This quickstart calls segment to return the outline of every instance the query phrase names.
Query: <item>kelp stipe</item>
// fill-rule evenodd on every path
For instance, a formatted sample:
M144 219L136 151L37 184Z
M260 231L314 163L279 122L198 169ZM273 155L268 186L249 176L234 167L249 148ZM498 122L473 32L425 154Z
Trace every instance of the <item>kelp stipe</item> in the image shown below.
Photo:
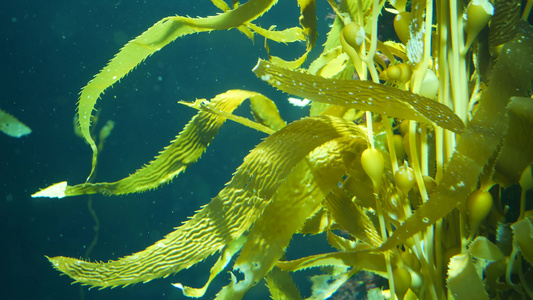
M88 131L95 101L105 89L132 70L139 63L180 36L194 32L236 28L252 39L255 32L277 42L307 41L307 48L300 58L290 62L269 54L269 61L261 60L253 70L260 79L281 91L310 100L310 116L287 125L281 118L274 101L254 91L228 90L212 99L183 103L199 111L177 137L158 157L135 173L113 183L84 183L72 186L63 181L37 193L33 196L62 197L96 193L116 195L147 191L168 183L199 159L227 118L267 134L267 138L250 152L225 188L183 225L147 249L114 261L96 263L61 256L48 258L55 268L82 284L103 288L129 285L168 276L196 264L211 255L219 254L205 285L199 289L176 283L186 296L202 297L214 278L236 258L229 284L218 292L219 299L238 299L264 278L273 299L301 299L289 273L319 267L325 274L312 276L311 299L325 299L343 293L355 298L359 290L346 288L359 284L350 278L361 270L387 278L390 285L367 292L378 297L410 299L473 299L533 297L533 289L527 279L532 271L532 207L526 191L533 188L530 155L515 148L531 149L531 145L520 141L533 141L532 123L533 31L526 21L530 8L521 9L519 1L472 1L466 6L463 1L391 1L367 0L327 1L336 14L321 55L305 68L301 67L316 40L315 1L300 1L300 26L279 31L263 29L251 23L277 2L252 0L231 9L222 0L212 2L224 12L218 16L196 19L169 16L126 45L81 94L78 113L82 132ZM284 261L284 252L294 234L322 234L335 251ZM378 14L395 13L394 28L401 42L378 41ZM233 110L249 98L254 120L233 115ZM517 184L522 188L520 199L506 199L501 188ZM513 201L519 203L519 214L511 214L504 208ZM519 153L510 167L510 153Z

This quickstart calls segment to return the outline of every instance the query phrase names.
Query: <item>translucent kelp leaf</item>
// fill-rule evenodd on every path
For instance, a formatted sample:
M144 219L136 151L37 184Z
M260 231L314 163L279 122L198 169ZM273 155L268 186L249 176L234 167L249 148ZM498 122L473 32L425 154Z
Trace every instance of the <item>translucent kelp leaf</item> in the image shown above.
M309 47L313 47L316 43L317 37L318 36L317 29L316 3L316 0L297 0L300 7L301 14L300 19L300 23L304 29L307 36L309 40L308 41Z
M210 275L208 280L205 285L201 288L193 288L184 286L180 283L173 284L173 286L182 290L183 294L189 297L194 297L196 298L204 296L205 293L210 284L214 279L229 263L237 251L238 252L240 250L246 241L246 236L241 236L241 237L228 244L224 249L216 262L210 271Z
M330 193L324 202L324 205L331 214L334 219L343 229L348 231L353 236L363 241L368 244L376 247L381 245L382 241L372 222L364 212L339 188L335 188L333 193Z
M190 219L163 239L142 251L114 261L94 263L67 257L54 257L48 258L54 267L68 275L77 282L87 285L103 287L110 287L133 284L139 282L147 282L156 278L165 277L171 274L190 267L222 249L243 235L263 212L280 186L297 164L305 158L313 149L330 141L344 136L357 135L360 131L354 124L338 118L318 117L304 119L294 122L268 137L246 156L243 163L237 170L232 179L222 191Z
M72 186L62 185L54 185L53 189L44 189L36 193L31 197L60 197L99 193L109 195L119 195L146 191L167 183L183 172L189 166L198 160L216 135L226 119L222 116L206 112L200 111L185 127L172 143L163 150L157 158L133 174L116 182L86 183ZM260 97L267 98L255 92L240 90L230 90L225 93L217 95L210 103L210 107L225 112L230 113L240 105L246 99L252 97ZM263 107L260 100L256 100L257 107ZM279 123L274 114L273 118ZM65 190L57 191L61 187Z
M336 253L330 253L314 255L290 261L281 261L276 264L280 269L288 271L298 271L316 267L333 266L349 266L370 271L385 277L387 276L385 258L383 253L360 252L342 253L334 252Z
M329 225L329 218L326 212L322 207L317 212L306 220L303 225L299 230L299 233L304 234L318 234L324 232L328 229Z
M278 268L274 267L267 275L265 278L267 286L270 292L272 299L277 300L301 300L302 298L297 287L294 283L288 272L282 271Z
M498 155L495 167L495 173L493 179L498 183L505 187L518 183L522 174L529 163L533 162L533 99L528 97L513 97L507 107L509 115L509 127L500 152Z
M459 133L464 129L464 125L460 119L449 107L425 97L406 91L368 81L352 80L328 79L321 77L285 69L260 59L253 71L258 77L284 92L315 101L331 104L351 107L361 110L384 113L389 116L429 123L435 123L439 126Z
M373 6L374 0L362 0L360 1L340 1L339 5L340 11L344 12L348 12L350 14L351 20L357 20L361 25L365 24L365 30L368 34L372 23L373 13ZM378 8L380 12L386 1L380 1ZM362 11L363 20L360 20L359 15Z
M32 132L30 128L13 116L4 111L0 108L0 131L12 137L19 138Z
M270 40L277 42L287 43L299 41L305 41L305 35L302 29L298 27L293 27L285 29L280 31L272 30L268 30L260 27L249 22L246 26L251 29L255 32L261 35Z
M447 281L449 290L454 297L454 299L460 300L481 299L489 299L489 298L484 288L483 282L479 276L470 256L468 253L462 253L451 258L448 269L448 276Z
M531 264L533 264L533 224L530 218L525 218L511 225L511 227L513 230L513 239L516 244L520 250L524 258Z
M194 33L216 30L225 30L240 26L257 18L270 9L278 1L274 0L251 0L237 8L212 17L200 18L192 18L177 16L164 18L140 35L126 44L114 58L83 89L80 95L78 105L78 122L83 136L92 148L93 153L91 175L96 165L97 157L97 148L90 134L91 117L97 100L105 90L125 76L150 55L160 50L178 37Z
M331 246L341 252L354 252L356 249L358 245L357 241L345 238L332 232L332 231L328 230L327 233L327 240L330 245Z
M279 114L279 111L275 103L271 100L263 95L258 93L250 97L250 104L254 118L258 122L276 131L286 126L286 122L283 120Z
M473 257L482 259L490 261L498 261L504 259L505 257L498 247L486 238L481 236L475 239L469 246L469 252Z
M320 57L311 64L309 68L309 73L327 78L332 78L342 72L346 67L350 58L345 52L343 52L341 47L336 47L327 52L323 52Z
M350 269L346 267L334 267L333 271L329 274L317 275L311 277L312 285L312 295L306 300L321 300L328 299L352 276L359 270L354 268Z
M283 255L292 237L302 225L307 218L315 211L330 190L335 187L345 174L346 168L353 160L358 158L367 146L365 139L356 136L365 136L362 131L354 131L354 136L345 136L330 141L320 146L311 152L306 159L300 162L285 179L262 214L255 223L248 234L247 241L235 263L235 269L244 274L244 279L224 287L219 296L226 296L232 299L240 299L246 291L257 283L267 274Z

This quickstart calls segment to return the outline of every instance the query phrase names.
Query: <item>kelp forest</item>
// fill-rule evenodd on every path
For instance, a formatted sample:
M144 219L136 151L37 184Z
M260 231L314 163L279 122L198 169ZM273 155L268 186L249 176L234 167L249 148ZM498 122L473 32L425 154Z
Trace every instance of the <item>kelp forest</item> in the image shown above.
M533 299L533 197L527 192L533 189L533 28L528 21L533 1L497 0L387 0L324 0L334 13L329 32L318 32L316 0L296 0L301 15L293 16L300 26L285 28L259 22L278 0L210 1L220 12L214 16L186 17L187 12L176 10L130 41L80 91L76 113L76 131L93 150L86 182L60 182L36 192L33 196L62 198L99 193L111 197L165 188L187 174L181 174L201 157L227 120L260 132L265 138L244 157L228 183L189 219L177 221L175 230L142 251L114 260L102 262L59 256L47 257L53 267L79 284L97 288L124 287L170 276L215 256L204 286L189 287L187 281L172 284L187 297L203 297L215 277L226 279L226 286L215 292L217 299L240 299L256 285L265 285L274 299L357 299L352 287L360 281L380 281L359 294L368 299ZM265 87L286 93L283 99L272 99L257 91L238 89L220 90L214 98L185 99L179 102L183 110L193 110L196 114L166 147L151 161L115 182L97 182L94 177L103 143L113 129L114 123L96 124L96 101L109 101L103 93L143 63L150 67L150 57L186 35L216 34L231 29L264 46L257 54L257 65L249 65L249 76L259 79ZM287 260L285 255L295 235L317 235L334 250ZM287 123L277 107L288 100L296 106L308 106L310 115ZM268 47L276 42L303 50L296 59L284 57ZM387 15L396 36L381 41L380 23ZM308 286L299 286L293 275L313 270ZM324 44L317 43L318 34L327 38Z

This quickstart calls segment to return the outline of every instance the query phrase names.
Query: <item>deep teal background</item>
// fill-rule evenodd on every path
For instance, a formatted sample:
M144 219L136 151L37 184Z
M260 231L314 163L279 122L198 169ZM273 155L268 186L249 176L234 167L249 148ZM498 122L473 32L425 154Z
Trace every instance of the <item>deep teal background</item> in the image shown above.
M93 238L93 220L88 212L86 196L58 199L31 199L31 194L54 183L66 180L72 184L83 183L90 170L90 148L74 134L72 124L79 91L119 50L127 41L138 35L162 18L171 15L206 16L219 12L208 0L188 1L121 1L18 0L4 2L0 8L0 44L2 63L0 70L0 107L32 128L33 133L17 140L0 133L0 299L80 299L80 287L53 269L44 256L82 257ZM115 181L128 175L149 161L172 140L196 112L191 109L177 104L178 99L192 101L198 98L210 98L229 89L241 88L259 91L276 100L285 119L290 121L307 114L307 109L293 108L285 102L287 97L255 77L251 70L259 57L266 58L262 36L252 42L236 29L226 32L201 33L180 38L142 63L135 71L106 92L98 106L101 112L98 127L110 119L117 123L100 156L97 181ZM91 260L110 260L142 250L170 232L202 205L207 203L224 186L244 157L265 135L228 121L202 159L169 185L147 193L117 197L93 196L93 206L100 219L100 239L90 256ZM197 287L204 285L214 258L206 263L172 277L124 288L84 291L85 299L183 299L181 292L169 284L179 282ZM266 28L275 23L281 29L298 25L299 10L296 1L282 1L256 23ZM306 44L278 46L271 42L271 53L291 60L303 53ZM323 0L319 4L320 44L324 42L328 21L324 16L332 11ZM228 284L229 274L222 273L209 291L209 299L222 286ZM249 299L267 297L262 283L248 294ZM249 117L249 110L244 106L239 113ZM295 254L306 247L294 249Z

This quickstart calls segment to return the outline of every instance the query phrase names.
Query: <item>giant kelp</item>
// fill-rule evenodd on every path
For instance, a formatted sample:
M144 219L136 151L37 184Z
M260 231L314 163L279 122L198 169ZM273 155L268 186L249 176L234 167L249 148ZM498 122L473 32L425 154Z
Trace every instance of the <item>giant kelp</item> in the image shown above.
M272 100L253 91L229 90L208 101L203 98L187 105L199 111L175 140L150 163L132 175L113 183L86 183L70 186L64 181L40 191L33 196L62 197L96 193L115 195L146 191L168 183L201 156L227 118L270 135L250 152L224 189L189 220L161 240L142 251L117 260L97 263L64 257L48 257L55 268L82 284L100 287L124 286L168 276L221 252L203 289L174 284L188 296L202 297L210 283L236 256L234 268L245 275L240 281L233 275L230 283L217 294L220 299L238 299L264 278L274 299L300 298L288 273L323 266L326 274L313 277L312 299L322 299L331 296L361 269L388 278L389 290L377 293L409 299L496 298L533 294L525 278L531 272L532 224L526 190L533 188L529 156L523 154L511 174L504 172L509 150L520 145L508 139L531 139L531 129L521 124L531 119L530 101L533 76L533 29L520 18L520 2L456 1L412 1L409 7L403 1L391 1L386 13L396 14L394 27L402 43L378 40L378 15L382 12L385 1L328 1L337 15L321 55L306 68L301 67L316 40L315 1L299 1L301 26L280 31L266 30L250 23L268 10L276 1L251 0L242 5L235 1L233 9L220 0L212 2L224 12L216 17L199 18L167 17L127 44L83 90L78 106L79 129L94 151L92 173L97 163L97 148L89 128L95 103L105 89L132 70L137 64L178 37L194 32L237 28L251 38L255 32L273 41L289 42L307 39L307 49L300 59L290 62L270 55L270 61L261 60L253 70L258 77L279 90L311 100L311 116L286 125ZM284 252L294 234L324 234L335 251L284 261ZM514 199L499 198L499 187L519 184L522 189L518 219L503 209ZM255 121L231 114L234 109L249 98ZM518 124L509 121L509 113L521 116ZM522 18L527 19L529 11L526 7ZM465 10L465 21L458 13Z

